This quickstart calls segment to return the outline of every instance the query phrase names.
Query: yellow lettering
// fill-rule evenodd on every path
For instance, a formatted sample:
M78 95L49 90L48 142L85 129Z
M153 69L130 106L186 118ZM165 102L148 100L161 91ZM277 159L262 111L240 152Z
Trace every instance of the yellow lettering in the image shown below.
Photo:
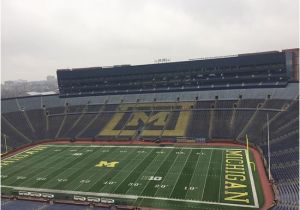
M29 154L31 155L36 153L37 152L39 151L28 151L24 153Z
M226 163L229 163L230 164L234 162L237 162L237 164L243 164L244 163L243 160L233 159L226 159Z
M226 152L229 152L225 155L232 156L230 155L234 156L237 156L242 157L242 151L240 150L231 150Z
M245 188L247 188L246 176L242 150L227 150L226 153L226 158L225 163L226 161L225 172L225 183L224 185L225 189L225 193L224 200L227 201L241 202L246 203L248 204L249 202L248 192L237 192L227 191L230 189L235 189L239 191L245 191Z
M13 163L15 161L9 160L3 160L2 163Z
M113 161L114 162L101 161L96 165L94 166L97 167L107 167L112 168L116 166L119 162Z
M249 204L249 199L245 198L242 197L248 196L248 193L246 192L233 192L225 191L225 195L233 195L229 197L225 197L224 200L228 201L243 202Z
M25 154L21 154L16 156L19 158L24 158L30 156Z
M226 164L226 169L233 170L240 170L244 171L244 165L240 165L230 164Z
M12 160L16 161L21 160L17 157L12 157L14 158L9 158L9 160Z
M245 171L227 171L226 169L225 173L228 174L245 174Z
M226 181L225 182L225 189L240 188L245 188L248 186L241 184L232 182Z
M30 156L31 155L32 155L38 152L43 150L44 149L48 147L38 147L33 149L32 149L16 155L17 156L11 157L10 157L7 159L2 161L1 164L2 165L4 166L9 165L9 164L22 159Z
M233 181L238 180L238 178L240 177L239 181L240 180L241 181L245 181L246 179L247 178L243 175L233 174L226 174L225 176L225 180L229 180Z

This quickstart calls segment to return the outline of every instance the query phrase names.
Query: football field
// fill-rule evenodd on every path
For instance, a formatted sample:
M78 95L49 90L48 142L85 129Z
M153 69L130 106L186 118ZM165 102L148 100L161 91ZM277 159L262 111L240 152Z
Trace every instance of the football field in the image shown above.
M33 147L17 154L1 160L1 168L2 194L24 195L36 197L47 197L57 199L84 200L96 202L109 202L122 205L130 205L134 206L173 209L260 209L264 201L258 175L252 155L247 158L247 149L234 147L193 147L122 145L89 145L67 144L48 144Z

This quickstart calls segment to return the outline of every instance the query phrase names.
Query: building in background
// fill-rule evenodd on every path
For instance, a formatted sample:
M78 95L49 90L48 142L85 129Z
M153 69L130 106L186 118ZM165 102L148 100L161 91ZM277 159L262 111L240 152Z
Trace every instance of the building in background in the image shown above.
M38 81L15 80L13 81L4 81L4 82L1 86L1 98L7 98L24 96L28 96L32 95L33 92L35 96L36 95L43 95L46 93L50 94L48 93L54 94L58 92L57 83L55 76L50 75L46 77L46 80Z

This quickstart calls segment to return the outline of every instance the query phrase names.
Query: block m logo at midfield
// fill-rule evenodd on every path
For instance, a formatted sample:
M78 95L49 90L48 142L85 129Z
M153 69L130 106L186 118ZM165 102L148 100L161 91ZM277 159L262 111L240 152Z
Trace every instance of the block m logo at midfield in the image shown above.
M189 119L190 111L185 111L194 103L176 103L176 105L173 103L157 103L155 104L149 104L127 105L121 105L119 108L120 112L118 112L114 115L110 121L99 134L99 136L135 136L139 130L141 136L185 136L186 129ZM178 111L171 111L171 107L176 110Z

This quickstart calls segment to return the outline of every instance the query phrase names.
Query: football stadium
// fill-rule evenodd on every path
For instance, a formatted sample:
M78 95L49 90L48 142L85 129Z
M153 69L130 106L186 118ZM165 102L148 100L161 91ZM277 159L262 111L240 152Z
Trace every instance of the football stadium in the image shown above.
M1 150L1 193L3 209L37 209L41 210L64 209L68 210L113 209L242 210L260 209L295 210L299 208L299 49L287 49L280 51L270 51L154 64L64 69L57 69L59 94L7 98L1 100Z

